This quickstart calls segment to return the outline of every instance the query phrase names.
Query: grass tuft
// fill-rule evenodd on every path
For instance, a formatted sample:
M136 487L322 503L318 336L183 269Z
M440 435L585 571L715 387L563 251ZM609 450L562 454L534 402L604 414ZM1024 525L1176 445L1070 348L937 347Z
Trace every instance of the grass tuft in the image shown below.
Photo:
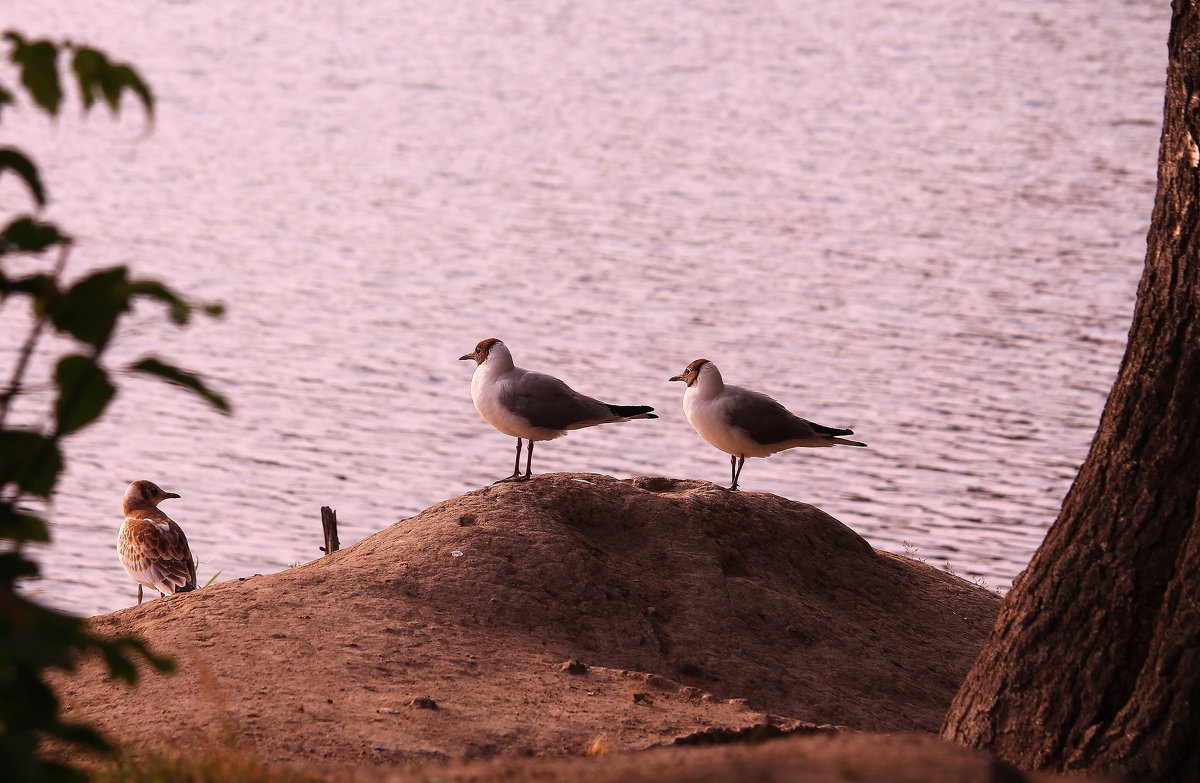
M615 746L607 736L602 734L594 738L590 741L585 749L585 755L588 757L597 757L606 755L615 750Z
M90 772L89 783L320 783L320 779L282 767L265 765L252 751L228 748L206 750L196 749L190 752L176 751L162 752L158 751L128 750L120 752L115 758L97 763Z

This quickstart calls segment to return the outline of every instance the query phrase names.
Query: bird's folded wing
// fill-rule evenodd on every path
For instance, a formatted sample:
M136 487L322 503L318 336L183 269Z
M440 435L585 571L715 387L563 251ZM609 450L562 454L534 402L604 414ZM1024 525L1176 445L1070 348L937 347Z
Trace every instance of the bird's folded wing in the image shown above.
M793 414L772 398L764 394L740 389L733 402L725 408L725 415L728 423L745 431L755 442L766 445L795 440L815 439L819 437L809 422Z
M612 418L612 413L600 402L574 391L565 383L557 378L539 373L529 372L517 379L504 385L500 390L500 403L512 412L526 419L532 426L547 429L568 429L581 423L601 421Z
M126 518L118 545L119 556L126 569L142 584L151 585L163 593L172 594L179 588L196 588L195 567L187 540L181 528L172 521L164 517L158 521L142 518Z

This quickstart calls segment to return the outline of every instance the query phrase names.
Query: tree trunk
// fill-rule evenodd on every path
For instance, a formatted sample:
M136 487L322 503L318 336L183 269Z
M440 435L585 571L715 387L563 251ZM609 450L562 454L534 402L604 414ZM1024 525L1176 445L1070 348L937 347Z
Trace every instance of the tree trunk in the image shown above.
M1042 770L1128 773L1135 780L1200 781L1200 520L1197 516L1200 487L1200 337L1196 314L1200 303L1200 146L1200 16L1189 0L1173 2L1164 122L1159 159L1159 185L1148 240L1148 251L1127 349L1089 454L1042 546L1008 595L990 637L951 706L942 731L943 738L986 750L1020 767Z

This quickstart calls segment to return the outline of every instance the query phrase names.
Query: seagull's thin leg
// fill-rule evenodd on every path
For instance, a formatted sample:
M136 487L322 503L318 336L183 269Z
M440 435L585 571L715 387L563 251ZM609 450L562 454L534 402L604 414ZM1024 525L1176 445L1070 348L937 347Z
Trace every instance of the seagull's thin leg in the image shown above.
M532 453L534 445L534 441L529 438L528 443L526 466L526 471L524 475L524 479L527 480L531 478L531 465Z
M520 462L522 443L522 438L518 437L517 439L515 460L513 473L509 476L498 480L494 483L510 482L511 481L521 480L520 467Z
M739 480L741 470L744 464L744 457L739 458L735 457L731 457L731 467L736 461L736 466L733 473L733 480L730 489L735 491L738 490L738 478Z
M139 582L138 587L138 604L140 605L143 599L143 587Z

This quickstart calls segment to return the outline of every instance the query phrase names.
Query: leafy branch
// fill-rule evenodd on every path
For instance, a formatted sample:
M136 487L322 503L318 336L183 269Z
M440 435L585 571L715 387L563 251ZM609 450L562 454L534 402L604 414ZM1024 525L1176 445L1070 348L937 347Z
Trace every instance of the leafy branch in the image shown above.
M15 175L27 188L35 214L18 214L0 229L0 308L22 299L30 304L31 322L0 394L0 767L9 781L61 781L86 779L77 769L45 757L44 740L53 738L66 747L107 751L108 743L91 727L62 718L57 695L46 678L49 668L71 670L82 655L98 654L112 677L135 683L139 658L163 672L173 669L172 660L151 653L141 641L130 637L107 639L92 634L81 619L38 605L19 593L18 582L38 576L37 565L23 554L24 543L50 540L47 521L28 507L30 499L51 497L64 466L62 440L96 422L119 391L102 360L121 320L141 299L163 305L171 323L186 326L196 312L215 317L223 313L221 305L191 302L158 280L134 279L125 266L99 270L70 283L63 281L74 244L67 232L35 215L48 203L47 189L37 165L20 149L0 146L0 179ZM127 93L140 103L152 127L154 95L133 66L112 60L100 50L66 41L30 40L10 29L0 37L19 76L19 85L0 84L0 112L16 104L19 95L30 99L34 108L54 118L62 108L64 97L60 60L67 56L84 113L101 102L116 116ZM57 358L52 382L58 393L40 426L10 427L10 413L25 388L31 360L48 331L75 342L73 350ZM230 413L230 404L199 375L154 357L146 357L124 367L121 371L156 378L189 391L220 412ZM4 263L16 254L38 258L53 254L43 271L11 276Z

